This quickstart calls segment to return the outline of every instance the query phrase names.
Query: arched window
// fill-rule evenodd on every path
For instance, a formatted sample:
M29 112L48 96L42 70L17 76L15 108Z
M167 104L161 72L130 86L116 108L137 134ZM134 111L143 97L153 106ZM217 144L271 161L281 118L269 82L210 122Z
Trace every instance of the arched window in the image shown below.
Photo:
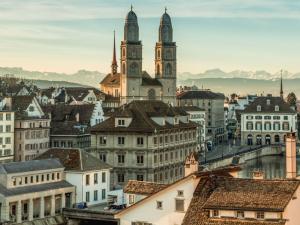
M157 69L156 74L159 75L160 75L160 66L161 65L157 64Z
M160 53L160 49L158 49L157 52L157 58L160 58L161 57Z
M126 66L124 62L122 65L122 73L125 74L126 72Z
M280 141L280 136L279 135L275 135L274 137L275 143L279 143Z
M150 89L148 92L148 99L151 100L155 100L156 96L155 91L154 89Z
M130 66L130 75L137 75L138 73L138 64L135 62L133 62Z
M252 137L253 139L253 137L250 133L247 137L247 145L252 145L253 143Z
M169 63L166 65L165 72L166 75L171 75L172 73L172 67L170 63Z
M124 47L122 50L122 56L125 57L125 51L126 51Z
M268 133L265 137L265 143L266 145L270 145L271 143L271 137Z

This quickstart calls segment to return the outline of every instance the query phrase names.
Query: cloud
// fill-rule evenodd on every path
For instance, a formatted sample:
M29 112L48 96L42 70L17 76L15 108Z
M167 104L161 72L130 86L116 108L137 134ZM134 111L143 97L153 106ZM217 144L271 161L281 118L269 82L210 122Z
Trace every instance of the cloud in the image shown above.
M129 9L131 3L133 3L135 12L136 10L139 17L158 17L163 13L164 5L168 7L171 14L177 17L189 17L244 18L295 18L300 19L300 1L272 0L191 0L187 1L177 0L135 0L131 1L117 0L112 1L104 0L25 0L0 0L0 21L7 21L57 21L80 20L106 18L124 18L126 13Z

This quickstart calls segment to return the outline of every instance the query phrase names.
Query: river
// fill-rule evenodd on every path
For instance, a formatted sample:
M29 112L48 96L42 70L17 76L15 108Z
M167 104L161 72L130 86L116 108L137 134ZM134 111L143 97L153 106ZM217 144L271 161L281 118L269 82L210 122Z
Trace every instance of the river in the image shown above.
M286 172L285 165L285 156L283 155L278 155L274 156L264 156L259 158L246 161L242 166L243 170L239 172L239 177L244 178L252 178L252 172L256 170L260 170L264 172L264 177L267 179L285 178L285 170ZM300 156L297 156L297 173L299 176L300 172Z

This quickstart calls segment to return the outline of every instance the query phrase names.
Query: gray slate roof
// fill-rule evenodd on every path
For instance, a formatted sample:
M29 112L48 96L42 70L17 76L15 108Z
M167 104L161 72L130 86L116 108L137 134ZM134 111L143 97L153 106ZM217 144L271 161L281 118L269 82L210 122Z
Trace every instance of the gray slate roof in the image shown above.
M243 112L244 113L296 113L296 111L290 107L291 106L280 97L274 97L268 96L266 97L260 97L256 98L253 102L248 105ZM257 106L260 105L261 107L261 111L257 111ZM279 106L279 111L275 111L275 107L276 105ZM267 101L269 101L269 104L267 104Z
M73 187L73 185L72 185L66 181L63 180L63 181L48 183L37 185L28 185L28 186L12 188L8 189L1 184L0 185L0 194L1 194L7 197L12 196L20 195L30 193L39 192L57 189L71 187Z
M60 168L64 168L62 164L60 163L58 159L44 159L42 160L35 160L20 162L15 162L0 164L0 173L4 173L8 174L19 173L34 171L44 170L48 170Z

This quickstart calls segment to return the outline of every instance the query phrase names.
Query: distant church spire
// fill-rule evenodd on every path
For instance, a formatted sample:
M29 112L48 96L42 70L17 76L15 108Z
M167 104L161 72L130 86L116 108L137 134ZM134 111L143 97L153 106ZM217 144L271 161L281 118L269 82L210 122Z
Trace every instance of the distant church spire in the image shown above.
M117 72L117 67L118 67L116 58L116 54L115 39L115 30L114 33L114 39L113 54L113 58L111 67L112 71L112 75L116 74Z
M281 69L281 74L280 87L280 96L283 100L283 87L282 76L282 72L283 72Z

